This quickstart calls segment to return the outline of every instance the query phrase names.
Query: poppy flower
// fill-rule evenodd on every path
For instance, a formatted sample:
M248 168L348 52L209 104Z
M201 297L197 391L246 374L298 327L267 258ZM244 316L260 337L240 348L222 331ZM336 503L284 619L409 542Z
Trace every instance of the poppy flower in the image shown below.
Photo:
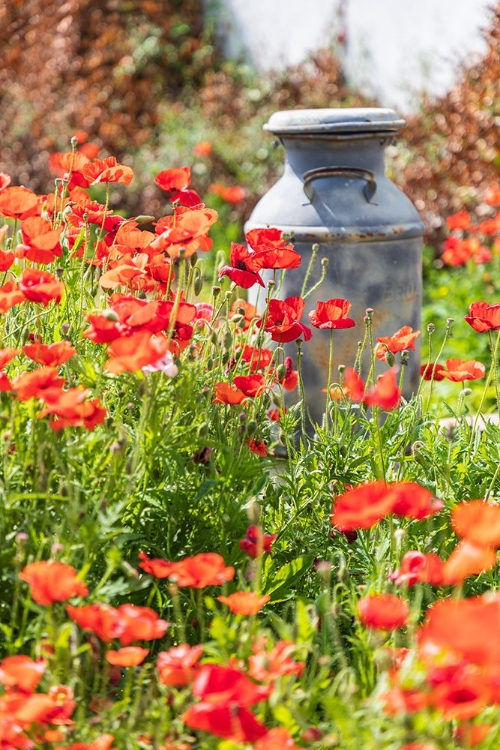
M298 371L293 369L293 361L291 357L287 356L284 363L285 367L285 374L283 378L279 377L278 381L283 388L286 392L291 392L296 389L299 381L299 376Z
M341 394L350 398L353 402L358 403L363 401L365 394L365 387L362 379L358 372L352 368L346 368L344 375L343 386ZM331 395L335 399L335 393Z
M74 743L68 746L59 746L54 749L56 750L113 750L112 746L114 739L113 735L109 734L104 734L89 743L82 743L80 742Z
M217 599L228 607L234 614L246 616L251 616L257 614L267 602L271 599L270 595L259 595L254 592L236 592L230 595L217 597Z
M401 351L409 349L414 349L415 340L420 336L420 331L415 331L409 326L404 326L391 336L387 337L377 337L377 343L375 350L377 358L383 361L387 361L387 352L394 354Z
M457 267L463 265L468 262L472 254L472 247L468 242L455 236L448 236L442 244L441 260L446 264L453 267Z
M270 245L261 245L256 248L253 254L252 264L257 270L264 269L279 269L288 270L297 268L301 263L302 259L300 254L294 250L293 245L285 245L277 247Z
M222 705L214 705L203 702L189 708L182 718L183 722L192 729L205 731L216 736L242 744L253 743L266 734L268 730L264 725L259 722L251 711L244 707L235 705L226 706Z
M358 529L369 528L383 518L391 513L394 505L394 494L386 483L382 481L375 481L349 490L335 499L330 522L339 530L343 532L350 532Z
M4 272L8 270L12 265L14 263L15 257L14 253L10 251L6 251L0 250L0 272Z
M282 727L277 727L270 730L260 739L253 745L253 750L301 750L294 742L292 737L287 729Z
M148 649L135 646L130 646L115 650L109 650L106 654L106 659L111 665L121 667L131 667L140 665L144 660L149 652Z
M430 696L431 705L440 711L446 721L463 720L468 720L478 715L492 700L492 691L486 680L480 675L466 675L461 678L457 678L447 683L436 686Z
M112 342L107 351L110 357L104 366L107 371L116 374L127 372L136 372L148 365L153 365L164 357L168 350L169 342L163 334L151 335L148 330L143 330L126 337L118 339Z
M258 526L251 524L246 531L246 537L239 542L241 550L255 559L265 553L270 554L272 550L272 544L278 535L276 534L264 534Z
M474 360L466 361L459 359L454 358L446 360L446 368L442 368L438 371L441 376L453 382L463 382L467 380L475 380L483 378L486 373L486 369L483 364Z
M283 236L283 231L277 228L260 228L251 230L245 234L245 239L247 243L254 251L258 248L265 246L270 247L283 247L287 245L287 241Z
M473 544L496 548L500 547L500 505L486 502L482 500L474 500L457 504L452 511L452 528L458 536L469 541Z
M245 289L249 289L257 283L264 287L264 282L258 272L258 268L254 267L253 262L254 254L249 251L246 247L240 244L232 242L230 253L230 265L222 267L219 273L219 279L227 276L238 286Z
M185 258L190 257L199 250L208 251L214 242L207 236L212 225L217 221L218 215L214 209L204 208L177 208L175 215L162 218L157 223L155 228L157 236L150 246L155 252L165 252L172 258L179 258L181 249Z
M203 645L198 645L191 647L187 644L183 644L170 648L169 651L159 653L156 666L158 670L160 683L175 687L182 687L191 683L193 680L199 667L198 663L203 653Z
M302 335L305 341L310 340L312 333L310 329L300 322L304 308L304 300L300 297L289 297L284 300L271 299L268 306L267 316L265 318L265 331L271 334L271 339L280 343L286 343L297 339ZM263 319L257 321L258 328L262 327Z
M429 583L435 586L439 586L443 585L443 568L444 562L439 556L433 553L424 554L417 551L409 551L403 556L400 568L389 575L389 579L398 585L404 585L410 587L418 583Z
M468 229L471 225L471 217L468 211L465 210L446 217L446 224L449 230L453 230L457 229L462 230Z
M130 604L124 604L117 608L117 615L120 625L119 639L122 646L130 646L135 640L151 640L163 637L169 625L167 621L160 619L157 613L148 607L143 607Z
M0 349L0 371L11 361L20 354L20 349L9 347L5 347L7 348Z
M82 427L92 431L98 424L102 424L107 415L107 411L101 404L100 399L85 400L91 391L82 386L78 386L65 391L54 389L46 391L41 395L46 404L38 416L42 418L50 414L58 418L50 423L51 429L58 430L69 426Z
M23 293L25 298L29 300L40 304L45 307L53 300L59 303L61 299L64 288L64 284L56 279L53 275L48 272L32 268L25 268L19 279L19 290Z
M68 189L72 191L76 187L81 187L85 188L89 186L89 180L83 175L83 169L89 162L89 157L80 151L70 151L66 152L56 152L49 155L49 168L68 182Z
M88 593L88 588L78 577L78 572L72 567L59 561L39 561L27 565L19 574L19 578L30 585L30 592L34 600L38 604L46 606L78 596L85 597Z
M213 403L221 403L233 405L240 404L245 398L245 394L234 385L226 382L219 382L215 384L215 397Z
M369 406L377 406L384 411L389 411L398 407L400 403L402 394L398 387L396 377L396 370L390 369L378 378L376 384L368 390L364 398L364 403Z
M420 369L420 373L423 380L428 381L442 381L445 376L441 373L442 367L438 362L434 363L430 362L425 365L422 365Z
M80 627L85 630L89 630L93 632L105 643L109 643L120 634L122 628L120 624L118 611L114 608L104 603L96 603L80 606L67 605L66 610L69 617Z
M0 215L8 218L19 219L23 220L29 216L34 214L39 203L39 198L34 192L27 188L21 186L19 187L8 187L0 191Z
M245 300L237 299L232 305L230 313L231 316L239 315L243 315L243 330L247 330L250 326L258 317L257 307Z
M267 699L271 692L271 688L258 685L237 669L216 664L203 664L197 672L192 688L193 695L212 705L234 705L248 707Z
M500 213L498 213L494 218L485 220L476 226L475 228L477 232L484 234L488 236L493 236L500 233Z
M389 485L390 489L394 496L392 512L397 515L420 520L435 514L442 510L444 506L443 502L439 499L435 498L431 492L418 484L411 482L397 482Z
M275 644L274 648L270 651L264 649L257 643L253 648L254 654L249 657L249 676L260 682L270 683L285 675L294 675L300 677L305 668L305 664L292 658L297 648L296 644L290 641L280 640Z
M64 378L60 377L58 369L54 367L43 367L29 372L24 373L16 378L13 383L14 390L17 392L17 397L19 401L26 401L32 398L43 398L47 391L61 391L65 382Z
M0 191L4 190L6 188L10 185L11 181L11 176L4 172L0 172Z
M474 747L481 744L489 735L495 727L489 724L463 724L458 726L455 731L455 736L463 746L467 747Z
M188 167L181 167L161 171L154 179L156 185L166 192L170 192L173 193L187 188L191 180L191 169Z
M358 605L358 615L361 623L370 629L385 630L393 630L404 626L407 622L409 615L409 609L408 605L405 601L394 595L390 594L376 594L374 595L369 595L359 600Z
M495 567L497 560L497 556L496 552L493 548L475 544L467 540L462 540L455 548L444 564L442 572L444 585L454 585L460 583L470 576L487 572Z
M81 170L84 178L88 181L89 185L93 185L105 182L107 183L111 182L129 185L134 176L133 170L129 167L118 163L115 157L111 156L102 160L96 159L84 165Z
M147 572L159 578L169 578L175 581L179 587L202 588L213 585L219 585L234 578L235 569L231 566L226 567L223 558L216 553L203 553L174 562L158 559L150 560L145 553L140 552L139 556L141 560L140 567Z
M209 156L212 152L212 144L208 141L199 141L193 148L193 154L200 157L204 157Z
M5 313L25 300L25 295L18 287L14 281L10 280L0 288L0 313Z
M51 367L57 367L64 364L76 354L76 350L69 341L61 341L51 344L46 344L38 343L25 345L22 350L29 358L37 363Z
M340 329L349 328L355 326L355 321L347 316L351 308L351 304L348 300L335 298L325 302L317 301L316 310L309 313L309 320L314 327L321 329Z
M209 193L217 195L225 202L236 205L245 199L245 190L240 186L225 186L219 183L214 183L208 187Z
M247 439L245 442L251 452L255 453L261 457L266 457L268 454L268 449L267 445L263 440L257 439Z
M250 371L254 372L258 370L267 368L270 364L273 358L273 353L270 349L246 345L245 345L240 355L242 360L250 365Z
M46 666L45 662L41 659L34 661L30 657L23 655L15 655L4 658L0 663L0 683L9 689L14 688L25 693L33 693L43 677Z
M500 304L488 305L486 302L481 301L471 303L469 310L469 315L463 317L471 327L478 332L494 331L500 329Z
M17 257L22 257L35 263L46 264L52 263L56 257L62 256L62 249L60 243L60 238L62 231L62 227L54 230L50 221L41 217L34 216L26 218L22 223L21 230L23 244L17 246L16 251Z
M247 376L236 376L233 381L235 386L247 397L253 398L261 395L269 388L263 375L259 374L255 374Z

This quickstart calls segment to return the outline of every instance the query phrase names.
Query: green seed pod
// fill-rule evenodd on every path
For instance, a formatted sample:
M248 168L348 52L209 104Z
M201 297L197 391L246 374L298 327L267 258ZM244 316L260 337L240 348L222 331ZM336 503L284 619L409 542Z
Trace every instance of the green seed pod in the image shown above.
M254 420L250 420L247 425L246 430L248 436L251 437L256 434L258 427L258 423Z

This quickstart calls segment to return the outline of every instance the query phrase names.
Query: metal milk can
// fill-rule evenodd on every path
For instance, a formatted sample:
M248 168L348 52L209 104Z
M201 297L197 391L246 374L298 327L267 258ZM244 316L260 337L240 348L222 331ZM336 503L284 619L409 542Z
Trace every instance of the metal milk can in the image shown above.
M274 227L292 235L295 248L302 256L301 267L286 273L280 294L282 298L300 295L303 281L312 253L312 244L317 243L321 246L308 283L310 289L321 276L321 257L329 260L325 282L307 298L302 322L308 324L307 314L316 308L316 302L336 298L347 298L352 304L350 315L356 322L356 328L334 331L334 380L338 364L353 366L358 350L358 342L364 335L364 316L367 308L374 308L373 323L374 336L390 336L405 324L420 330L421 294L421 260L424 226L414 205L384 173L384 151L405 123L393 110L376 108L346 108L284 111L273 114L264 128L278 137L286 150L284 174L257 204L245 226L245 231L257 228ZM326 401L324 390L328 381L329 332L313 328L313 338L303 346L303 371L307 406L314 420L320 423ZM420 352L418 339L406 367L404 392L407 397L417 389L420 375ZM287 354L296 355L296 344L286 344ZM366 352L363 370L367 373L370 354ZM387 363L377 363L378 373L387 370Z

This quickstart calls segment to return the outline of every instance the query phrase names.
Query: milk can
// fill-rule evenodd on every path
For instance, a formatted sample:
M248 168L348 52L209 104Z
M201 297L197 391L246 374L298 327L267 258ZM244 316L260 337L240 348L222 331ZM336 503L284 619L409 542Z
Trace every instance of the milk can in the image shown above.
M424 225L412 203L384 173L384 151L405 123L393 110L376 108L345 108L283 111L273 114L264 128L278 137L286 151L284 174L256 205L244 230L274 226L292 235L295 248L302 256L301 267L287 272L280 294L282 298L300 295L313 244L317 243L321 246L308 283L310 289L321 276L321 258L328 258L327 275L321 286L307 298L303 322L308 325L307 313L315 309L317 300L344 298L353 303L350 315L356 322L356 328L334 331L334 375L339 364L353 366L358 350L358 342L364 335L363 319L367 308L374 308L373 327L375 337L390 336L406 324L419 331L421 304L421 259ZM303 370L307 406L313 419L320 424L326 401L324 390L328 381L329 331L314 329L312 339L304 345ZM418 339L405 372L405 395L409 396L418 387L420 363ZM296 344L287 344L287 354L296 354ZM379 363L379 373L387 370L387 364ZM367 372L369 352L365 355L364 372Z

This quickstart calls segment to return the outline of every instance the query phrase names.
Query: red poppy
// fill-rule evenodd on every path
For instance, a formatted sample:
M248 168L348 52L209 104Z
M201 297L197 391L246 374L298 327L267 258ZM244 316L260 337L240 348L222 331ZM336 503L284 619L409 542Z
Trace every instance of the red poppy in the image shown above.
M267 733L267 728L259 722L247 708L235 705L226 706L207 703L203 702L189 708L182 718L185 724L192 729L205 731L219 737L243 744L253 743Z
M34 661L30 657L23 655L15 655L4 658L0 664L0 683L4 685L7 689L15 688L20 691L26 693L33 693L43 677L45 671L46 665L44 661L40 659Z
M386 362L388 351L394 354L401 351L409 349L414 349L414 344L416 340L420 335L420 331L415 331L409 326L404 326L396 332L393 336L385 337L377 337L377 343L375 350L377 358Z
M50 344L46 344L38 343L26 345L23 348L24 354L37 363L51 367L58 367L65 363L76 354L76 350L69 341L63 341Z
M107 415L107 411L101 404L100 399L85 400L91 391L80 385L67 391L50 389L43 393L42 397L47 404L39 414L40 419L50 414L58 418L50 423L51 429L58 430L69 426L82 427L92 431L98 424L102 424Z
M283 378L278 378L278 382L279 382L285 391L291 392L296 389L299 381L299 376L298 371L293 369L293 361L291 357L287 356L284 363L285 365L285 374Z
M48 272L32 268L25 268L19 280L19 289L24 295L26 299L40 304L45 307L53 300L59 303L61 299L64 288L64 284L56 279L53 275Z
M241 359L250 364L250 371L254 372L258 370L267 368L270 364L273 358L273 353L270 349L246 345L241 353Z
M398 387L396 376L396 370L390 369L378 378L376 385L369 389L364 398L364 403L369 406L377 406L384 411L389 411L398 407L400 403L402 394Z
M59 746L54 749L56 750L113 750L112 745L114 741L113 735L109 734L104 734L89 743L79 743L81 742L74 743L69 746Z
M245 398L245 394L234 385L226 382L219 382L215 384L215 397L213 403L223 403L233 405L240 404Z
M107 371L116 374L127 372L135 372L148 365L153 365L164 357L169 347L169 342L163 334L152 335L149 331L143 330L126 337L115 340L108 348L109 359L104 366Z
M64 179L68 181L68 189L72 190L76 187L83 187L85 188L89 186L89 180L83 175L83 169L89 162L89 157L83 153L78 151L76 152L71 151L67 152L58 152L54 153L49 156L49 165L52 170Z
M240 186L227 186L217 183L213 183L208 189L210 193L217 195L223 200L231 204L237 204L245 199L245 190Z
M85 630L90 630L96 634L103 642L108 643L120 635L121 628L118 611L114 608L104 603L95 603L78 607L71 605L67 605L66 610L70 618L80 627Z
M495 727L494 725L484 724L463 724L456 727L455 736L464 747L474 747L481 744L489 735Z
M441 258L444 263L450 266L457 267L465 264L471 258L472 252L472 247L467 241L454 236L448 236L443 243Z
M78 577L77 571L69 565L56 561L39 561L27 565L19 575L20 579L28 583L32 597L39 605L49 605L53 603L67 600L76 596L87 596L88 588Z
M473 360L471 361L466 361L459 359L454 358L446 360L446 368L441 368L439 371L439 375L453 382L462 382L470 379L471 381L483 378L486 373L486 367L481 363Z
M254 558L260 557L264 553L270 554L272 550L272 544L278 535L276 534L264 534L258 526L254 525L250 525L246 531L246 538L239 541L241 550L250 556Z
M251 230L245 234L245 239L248 245L254 250L256 250L264 246L269 247L284 247L287 245L287 241L283 236L282 230L275 228L260 228L258 229Z
M490 570L496 565L497 561L496 551L490 547L477 545L467 540L462 540L455 548L444 564L443 569L443 583L446 585L454 585L460 583L472 575L477 575Z
M203 664L197 672L192 689L193 695L212 705L234 705L248 707L267 699L271 692L271 688L258 685L247 677L244 673L236 669L216 664Z
M236 592L230 595L217 597L217 599L228 607L234 614L246 616L251 616L257 614L267 602L271 599L270 595L259 595L254 592Z
M193 152L196 156L203 157L209 156L212 152L212 144L208 141L199 141L193 148Z
M448 229L453 230L457 229L461 230L465 230L469 228L471 224L471 217L468 211L464 210L447 217L446 222Z
M409 551L403 556L400 568L389 575L389 579L398 585L404 585L410 587L418 583L429 583L435 586L443 585L443 560L437 555L433 553L426 554L416 551Z
M8 187L0 191L0 215L8 218L19 219L23 220L29 216L34 215L39 202L38 196L26 187Z
M12 265L14 263L15 257L14 253L10 251L5 252L2 250L0 250L0 272L4 272L8 270Z
M97 159L84 165L81 170L83 175L90 185L93 185L105 182L112 182L120 184L129 184L132 180L134 176L133 170L129 167L118 163L115 157L111 156L102 160Z
M480 301L471 303L469 310L469 315L463 317L476 332L485 332L491 330L500 330L500 304L489 305L485 302Z
M355 326L355 321L347 316L351 308L351 304L348 300L335 298L325 302L317 301L316 310L309 313L309 320L313 326L322 329L340 329L349 328Z
M423 380L430 381L440 381L444 379L444 375L441 373L442 365L435 363L430 362L425 365L422 365L420 369L420 373Z
M156 225L156 238L151 244L151 249L157 252L165 251L170 257L176 258L180 257L181 250L185 258L190 257L199 250L208 251L214 242L207 236L212 225L217 221L218 215L215 210L203 207L201 208L178 208L174 216L165 217L159 220Z
M0 313L5 313L25 300L25 294L19 289L14 281L10 280L0 288Z
M51 222L39 216L27 217L22 223L21 230L23 244L16 247L16 253L17 257L23 257L35 263L46 264L52 263L55 258L62 256L62 249L60 243L60 238L62 231L62 227L58 229L53 229Z
M289 297L284 300L271 299L269 303L267 314L265 318L265 331L270 333L272 340L282 343L293 341L303 336L305 341L310 340L312 333L310 329L299 321L301 317L304 309L304 300L300 297ZM256 322L259 328L262 326L263 318Z
M452 526L455 533L460 537L469 541L473 544L496 548L500 547L500 505L486 502L482 500L474 500L457 504L452 512Z
M394 497L392 512L397 515L420 520L435 514L442 510L444 506L443 502L439 499L435 498L431 492L418 484L411 482L397 482L389 485Z
M11 176L4 172L0 172L0 191L4 190L6 188L10 185L11 181Z
M261 457L266 457L268 454L268 446L263 440L259 439L248 439L245 441L250 451L251 451Z
M331 517L331 523L342 532L347 532L370 527L392 512L394 504L394 495L388 485L382 481L375 481L349 490L335 499Z
M430 697L431 704L441 712L445 721L468 720L478 715L492 700L492 691L486 680L480 675L466 675L460 678L456 678L450 682L444 683L435 687Z
M144 660L149 652L148 649L135 646L130 646L115 650L109 650L106 654L106 659L111 665L121 667L131 667L140 665Z
M160 559L150 560L142 551L139 556L141 560L140 567L147 572L160 578L169 578L175 581L179 587L203 588L207 586L218 585L233 579L235 571L233 566L226 567L223 558L216 553L201 553L177 562L170 562Z
M304 662L295 661L292 657L298 647L291 641L282 640L277 642L271 652L264 649L265 643L257 643L252 649L254 653L249 659L249 676L258 681L266 683L272 683L280 677L286 675L294 675L299 677L303 672L305 668Z
M361 623L370 629L385 630L393 630L404 626L407 622L409 615L408 603L393 594L377 594L375 595L369 595L358 601L358 614Z
M492 236L497 235L500 231L500 213L498 213L494 218L485 220L479 224L475 227L476 231L488 236Z
M248 290L257 283L264 287L264 282L258 272L258 268L254 267L253 263L254 253L250 252L246 247L240 244L232 242L230 253L230 265L223 267L219 273L219 279L226 276L237 285Z
M269 388L263 375L257 373L249 376L238 376L234 377L234 385L247 397L253 398L261 395Z
M187 644L181 644L181 645L170 648L168 652L160 652L157 661L157 667L159 674L159 680L163 684L175 687L181 687L190 684L193 680L199 667L198 663L203 653L203 645L198 645L191 647Z
M365 387L362 379L358 372L352 368L346 368L344 375L344 381L342 393L350 398L354 403L359 403L364 400L365 391Z
M143 607L130 604L124 604L117 608L117 614L120 625L119 639L122 646L128 646L137 640L151 640L163 637L169 625L167 621L160 619L157 613L148 607Z
M253 745L253 750L300 750L299 746L295 745L293 739L288 730L282 727L277 727L270 730L260 739Z
M174 192L186 189L191 180L191 169L187 167L164 170L157 175L154 179L155 184L163 190L167 192Z
M15 379L13 385L14 389L17 393L18 401L26 401L32 398L42 398L46 395L47 391L55 391L60 392L65 383L65 379L59 376L59 372L57 368L53 367L43 367L32 371L24 373Z
M0 371L11 361L20 354L20 349L9 347L5 347L7 348L0 349Z
M288 270L297 268L301 263L302 259L299 253L295 251L292 245L285 245L277 247L272 245L262 245L256 247L253 256L252 265L256 270L265 269L281 269Z

